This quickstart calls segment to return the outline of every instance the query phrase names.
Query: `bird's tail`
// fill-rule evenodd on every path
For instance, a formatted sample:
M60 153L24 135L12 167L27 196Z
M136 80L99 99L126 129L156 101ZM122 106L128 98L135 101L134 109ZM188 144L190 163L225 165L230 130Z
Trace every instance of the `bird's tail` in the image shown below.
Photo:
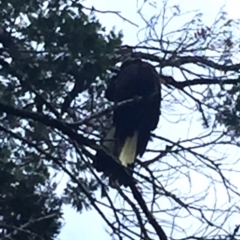
M114 154L114 151L116 147L115 136L116 128L114 127L112 127L108 132L106 135L106 136L103 141L103 143L102 143L105 148L111 153Z
M108 132L105 137L102 143L102 146L113 155L117 157L123 166L128 167L128 165L130 165L134 163L136 157L137 151L138 137L138 133L136 130L133 135L134 136L128 137L125 139L124 143L120 143L120 141L117 136L115 136L116 131L116 127L112 127Z
M129 165L134 163L136 157L137 149L138 137L138 133L139 132L135 131L132 137L128 137L125 141L119 155L119 159L123 166L124 165L126 167Z
M116 128L112 127L108 132L102 142L102 146L112 155L119 159L120 163L128 169L130 175L132 174L132 170L133 164L135 160L137 151L137 144L138 134L136 131L132 137L128 137L125 141L120 143L120 139L116 135ZM129 180L124 171L120 171L116 165L111 157L107 155L104 151L98 150L95 156L93 164L97 171L103 172L106 177L109 177L109 183L114 189L117 186L122 185L127 186Z
M109 173L111 173L112 167L112 160L102 149L98 149L100 150L97 150L93 164L97 171L101 172L105 172L108 176ZM110 154L115 155L116 143L115 138L115 134L116 128L114 127L112 127L107 133L103 140L102 141L102 147L106 149Z

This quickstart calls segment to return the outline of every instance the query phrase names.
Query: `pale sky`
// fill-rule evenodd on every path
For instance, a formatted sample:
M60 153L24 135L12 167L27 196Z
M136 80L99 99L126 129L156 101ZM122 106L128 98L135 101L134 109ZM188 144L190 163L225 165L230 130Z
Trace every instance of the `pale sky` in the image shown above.
M121 11L121 15L140 26L138 27L134 26L123 20L113 14L97 14L103 26L106 26L109 30L115 25L117 30L123 30L124 38L124 43L130 45L134 45L138 42L137 35L138 31L144 26L143 23L136 12L136 0L89 0L82 3L89 7L94 6L96 9L104 11L108 10L117 11ZM69 207L64 207L65 226L59 236L61 240L92 240L96 239L109 240L112 238L105 232L106 225L101 219L95 211L85 211L81 214L77 213ZM212 24L220 8L224 4L226 4L226 10L228 13L229 17L235 18L240 17L239 11L240 7L240 0L231 0L227 1L219 0L171 0L168 5L175 5L180 4L182 11L199 10L204 14L204 20L206 24ZM173 140L178 140L180 135L186 136L187 132L179 132L179 129L189 129L188 136L195 136L200 133L202 129L193 124L190 129L189 120L181 123L181 127L177 124L169 124L167 120L161 120L161 124L160 127L161 135L165 134ZM172 28L175 29L188 21L191 20L191 15L180 17L181 21L173 22L173 25L170 25L168 31ZM154 11L159 11L159 7L155 10L151 7L146 7L143 12L145 17L148 18L154 14ZM205 184L205 180L199 176L199 178L195 175L193 181L199 182L199 188ZM145 38L142 32L138 36L142 40ZM221 201L223 202L227 199L222 196ZM238 153L230 153L235 156Z

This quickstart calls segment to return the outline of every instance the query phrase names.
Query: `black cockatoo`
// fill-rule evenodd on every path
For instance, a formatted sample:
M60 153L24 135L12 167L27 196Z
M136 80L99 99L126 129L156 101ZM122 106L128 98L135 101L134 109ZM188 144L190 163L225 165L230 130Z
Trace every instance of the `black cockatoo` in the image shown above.
M116 105L113 114L113 122L111 128L102 141L102 146L115 157L118 159L123 166L128 167L132 165L138 155L142 156L146 150L147 144L150 139L150 134L157 126L159 120L160 112L161 95L159 77L158 73L152 65L139 59L131 59L126 61L121 65L119 73L111 79L107 89L105 93L105 97ZM111 166L104 161L104 154L97 151L96 158L96 168L100 171L106 171L111 174ZM131 101L124 104L125 100L133 100ZM117 105L121 102L120 106Z

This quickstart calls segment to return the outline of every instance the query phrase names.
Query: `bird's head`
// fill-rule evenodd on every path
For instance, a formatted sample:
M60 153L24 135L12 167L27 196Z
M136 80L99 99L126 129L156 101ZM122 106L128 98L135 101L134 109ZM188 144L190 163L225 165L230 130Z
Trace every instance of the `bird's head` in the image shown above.
M141 58L134 58L130 57L128 58L127 58L123 61L121 66L120 69L121 70L130 65L135 65L133 64L140 65L142 62Z

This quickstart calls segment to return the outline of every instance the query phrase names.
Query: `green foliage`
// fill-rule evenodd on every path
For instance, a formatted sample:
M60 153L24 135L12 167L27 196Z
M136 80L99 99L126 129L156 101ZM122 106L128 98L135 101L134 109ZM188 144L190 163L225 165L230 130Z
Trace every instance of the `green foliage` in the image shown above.
M41 92L46 101L51 101L52 107L59 108L59 97L66 95L68 89L67 86L71 83L77 82L78 88L78 94L86 90L97 77L101 78L105 77L106 72L109 67L114 64L113 53L114 48L121 44L120 35L116 36L112 31L108 36L104 31L99 22L94 18L89 19L81 10L81 4L77 9L66 4L64 5L57 1L52 5L46 2L44 7L34 1L14 2L6 4L8 5L12 4L13 12L8 7L1 18L1 22L5 23L2 28L1 41L10 60L10 65L6 60L1 60L1 64L5 66L0 72L9 80L5 85L1 87L17 105L31 109L38 104L36 95L33 103L29 104L33 100L34 96L24 96L32 88ZM14 96L8 93L14 91ZM1 8L6 7L3 2ZM26 99L20 101L21 97Z
M216 119L216 123L221 125L225 127L227 133L232 139L238 139L240 134L240 104L239 83L227 88L222 87L220 91L219 91L214 98L212 91L207 98L206 103L214 109L216 110L215 119Z
M11 153L7 147L8 146L3 146L0 151L0 186L0 212L1 220L0 225L1 229L1 237L16 239L37 239L41 238L48 239L54 239L60 231L61 223L59 219L61 216L61 202L48 187L46 181L47 176L44 177L46 170L39 168L37 173L33 174L26 171L28 167L24 167L24 163L20 163L18 158L11 159ZM15 163L19 161L19 165Z
M226 91L226 94L224 98L223 104L223 109L219 115L218 116L219 121L225 125L228 129L228 130L232 132L233 135L238 136L239 136L240 132L240 102L239 85L235 85L237 86L233 86L230 90Z
M98 88L103 89L105 82L109 77L108 70L118 62L114 51L120 47L122 35L111 32L107 33L93 14L88 15L82 11L82 5L76 1L50 1L24 0L15 1L0 1L0 18L0 102L23 111L35 113L37 117L42 116L52 117L71 122L79 120L84 111L88 111L95 94ZM76 178L81 180L89 194L93 195L97 188L96 182L81 175L87 168L82 159L77 159L78 163L71 165L67 160L67 155L74 152L73 147L59 131L35 119L23 118L22 114L15 116L0 111L1 126L0 177L1 186L0 191L0 215L2 219L2 235L16 239L38 239L37 235L45 239L52 239L60 232L61 200L55 196L54 191L51 187L51 181L48 166L58 172L69 164ZM83 206L90 207L89 202L85 201L85 196L76 185L70 182L64 192L63 200L81 211ZM83 95L86 100L82 103Z

